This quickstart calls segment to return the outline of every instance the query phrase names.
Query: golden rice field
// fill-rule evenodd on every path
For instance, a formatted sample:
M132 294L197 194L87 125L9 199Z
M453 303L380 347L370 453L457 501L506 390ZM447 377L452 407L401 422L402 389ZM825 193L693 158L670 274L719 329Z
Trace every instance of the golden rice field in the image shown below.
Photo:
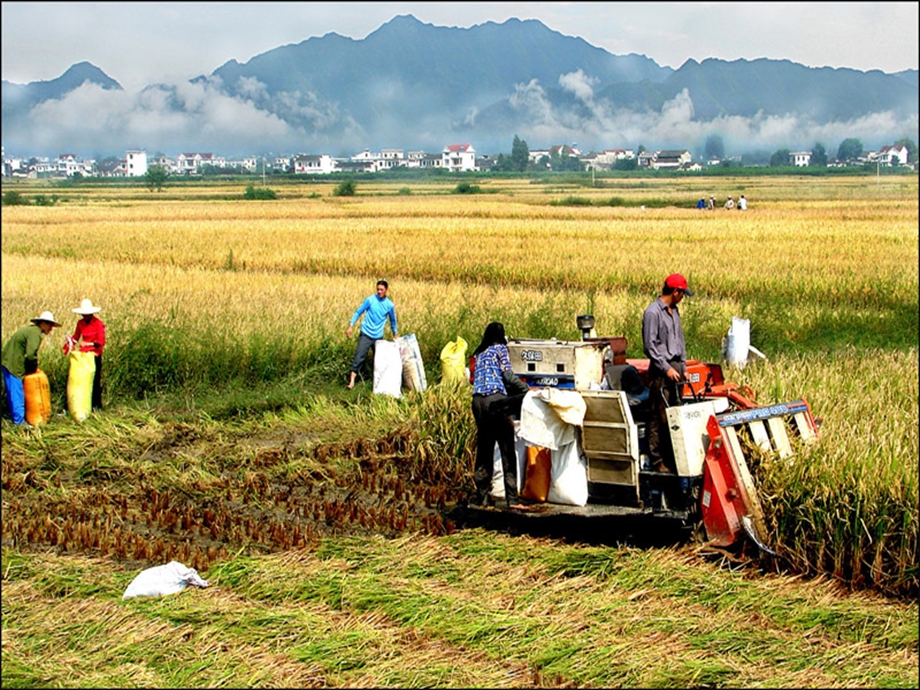
M159 193L134 185L6 185L25 195L55 193L54 205L2 207L2 339L47 308L62 322L40 353L60 413L68 363L59 347L77 320L71 310L86 296L102 306L106 330L106 410L80 426L61 414L32 434L3 421L4 551L4 669L4 683L69 684L68 668L79 668L76 684L437 686L460 685L772 686L831 687L903 686L917 660L916 614L918 509L918 294L918 177L802 177L695 178L503 179L476 179L482 194L452 194L457 180L358 181L356 197L334 197L335 182L270 181L277 201L243 201L244 183L170 183ZM350 315L380 277L388 278L402 333L417 334L431 384L439 380L441 347L460 335L474 348L487 322L500 319L511 336L579 338L574 316L593 312L599 334L627 336L629 357L641 357L641 315L669 272L685 273L695 294L681 305L690 358L716 362L732 316L751 318L752 344L768 355L727 376L754 389L761 403L805 398L824 421L820 440L787 463L765 461L756 472L777 558L764 558L759 580L743 585L729 568L695 564L693 555L628 549L585 552L478 534L455 534L433 513L446 477L455 495L471 477L473 424L464 391L439 389L398 401L374 399L366 382L355 392L342 389L355 343L344 336ZM189 626L166 603L132 609L133 643L106 635L120 662L35 623L31 609L67 616L68 596L101 632L120 610L98 600L99 562L51 558L54 553L113 559L130 567L163 557L187 561L229 588L187 615L214 620L207 635L226 640L211 671L182 672L164 657L183 658L182 650L163 647L170 625ZM408 553L401 567L385 561L388 547L361 538L340 547L298 518L294 535L273 512L281 505L319 511L324 534L346 528L350 480L390 501L414 490L422 510L415 520L382 505L360 517L389 538L405 531L392 555ZM481 573L495 571L557 590L582 558L580 595L568 594L558 608L576 615L578 631L547 609L561 648L540 646L536 628L509 622L516 595ZM201 531L206 512L228 524L224 541L199 540L199 550L167 534L179 523ZM490 623L471 610L442 621L443 611L461 611L446 585L500 592L484 602ZM793 576L893 598L889 603L797 589L795 579L774 586L768 578ZM256 618L275 634L306 645L297 661L247 632ZM278 586L285 566L306 572L318 588L306 609L298 585ZM368 653L353 670L356 639L379 641L384 620L394 656ZM749 211L696 211L698 197L748 197ZM695 630L721 650L698 665L696 641L683 650L678 629ZM304 630L323 623L328 644L290 634L290 615ZM493 676L489 660L497 654L511 671ZM717 610L725 640L703 620ZM409 650L418 634L427 654L416 659ZM487 555L494 551L521 562L509 567ZM636 581L626 562L655 577ZM403 488L419 472L431 485ZM689 602L694 618L670 619ZM348 597L330 584L351 579ZM655 647L676 650L666 658L646 652ZM297 614L272 608L297 600ZM124 650L135 643L147 666ZM439 576L448 561L460 572ZM608 609L620 623L596 618ZM751 633L761 642L738 646Z

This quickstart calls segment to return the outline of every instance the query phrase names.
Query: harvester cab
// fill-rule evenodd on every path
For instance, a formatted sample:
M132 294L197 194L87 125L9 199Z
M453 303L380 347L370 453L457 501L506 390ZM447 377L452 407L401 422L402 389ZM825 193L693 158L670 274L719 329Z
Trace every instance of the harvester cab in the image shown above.
M578 456L587 486L587 501L580 506L550 502L553 492L527 507L527 520L570 513L585 516L643 516L678 521L683 527L704 528L707 543L722 548L752 541L763 550L770 551L770 540L752 469L767 454L790 459L797 443L817 439L818 428L807 402L801 399L779 404L759 405L751 389L725 380L721 364L688 361L686 379L681 389L681 403L666 410L675 472L657 472L649 466L646 427L652 411L648 385L648 359L626 358L626 337L597 337L593 315L577 317L582 341L512 339L507 343L514 373L531 388L530 396L548 388L577 391L586 406L583 423L577 430ZM556 452L552 452L552 476L578 474L557 466ZM519 463L521 489L525 486L533 465Z

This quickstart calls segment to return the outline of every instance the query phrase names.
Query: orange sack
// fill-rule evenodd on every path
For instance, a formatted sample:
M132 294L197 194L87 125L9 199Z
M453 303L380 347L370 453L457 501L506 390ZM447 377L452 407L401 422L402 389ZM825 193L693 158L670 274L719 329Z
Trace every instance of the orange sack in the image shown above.
M46 422L51 418L50 388L47 375L39 369L23 378L23 390L25 402L25 419L31 426L37 426Z

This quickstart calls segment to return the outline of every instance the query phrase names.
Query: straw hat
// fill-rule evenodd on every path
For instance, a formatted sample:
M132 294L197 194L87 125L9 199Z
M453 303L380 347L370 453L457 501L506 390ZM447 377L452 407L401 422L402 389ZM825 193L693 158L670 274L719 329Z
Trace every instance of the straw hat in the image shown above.
M38 322L43 321L47 322L51 324L55 327L61 327L61 324L57 322L54 318L53 314L49 311L44 311L40 316L30 319L32 322L37 324Z
M73 309L72 311L77 314L84 315L93 314L101 311L101 307L93 305L90 299L83 299L81 303L80 307Z

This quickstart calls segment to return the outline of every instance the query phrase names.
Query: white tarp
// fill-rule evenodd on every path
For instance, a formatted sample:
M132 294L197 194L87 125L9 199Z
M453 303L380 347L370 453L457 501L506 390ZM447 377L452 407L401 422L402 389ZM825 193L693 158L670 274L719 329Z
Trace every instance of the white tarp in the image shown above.
M181 591L188 585L192 585L200 587L208 587L209 583L200 577L196 569L186 567L182 563L171 561L167 564L146 569L137 575L127 587L122 598L126 599L139 596L156 596L172 594Z

